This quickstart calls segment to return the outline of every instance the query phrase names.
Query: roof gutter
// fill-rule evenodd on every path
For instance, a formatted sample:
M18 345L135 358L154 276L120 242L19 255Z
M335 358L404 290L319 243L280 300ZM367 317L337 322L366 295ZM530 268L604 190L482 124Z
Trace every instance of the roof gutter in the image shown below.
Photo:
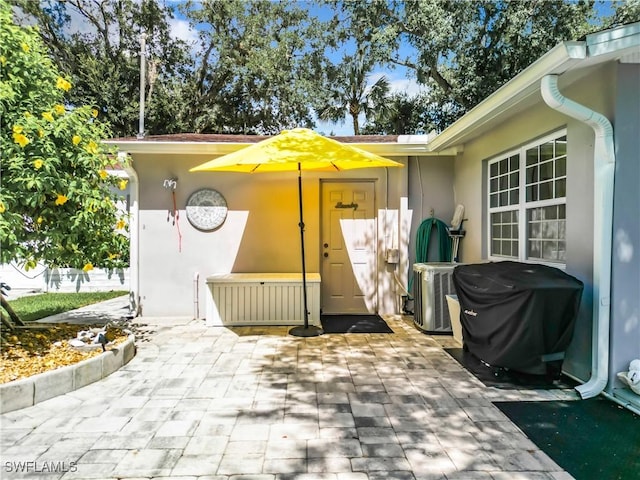
M575 388L584 400L600 394L607 385L608 375L610 328L611 255L612 251L613 205L615 156L612 125L605 116L563 96L558 89L558 75L546 75L541 82L541 94L548 106L566 115L576 119L590 126L595 132L594 155L594 215L593 294L592 370L590 381Z

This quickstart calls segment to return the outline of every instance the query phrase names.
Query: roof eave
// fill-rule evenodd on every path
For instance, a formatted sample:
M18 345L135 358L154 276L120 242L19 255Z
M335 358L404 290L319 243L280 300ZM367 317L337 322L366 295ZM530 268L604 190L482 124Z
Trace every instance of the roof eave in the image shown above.
M213 142L187 142L157 141L151 142L145 141L109 139L103 143L117 147L119 151L129 154L158 154L207 155L218 156L234 152L251 145L251 143ZM416 136L400 136L396 143L360 143L354 142L348 144L360 149L386 157L432 156L455 155L455 149L442 149L436 152L430 151L427 136L418 135Z

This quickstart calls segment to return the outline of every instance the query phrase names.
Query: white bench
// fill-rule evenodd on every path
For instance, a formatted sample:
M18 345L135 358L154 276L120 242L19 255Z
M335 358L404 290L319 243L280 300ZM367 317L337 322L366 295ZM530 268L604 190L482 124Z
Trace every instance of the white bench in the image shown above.
M227 274L217 274L207 277L206 316L206 325L211 326L290 325L302 325L304 321L304 307L302 275L294 273L231 273ZM320 326L320 275L316 273L306 274L308 318L309 324Z

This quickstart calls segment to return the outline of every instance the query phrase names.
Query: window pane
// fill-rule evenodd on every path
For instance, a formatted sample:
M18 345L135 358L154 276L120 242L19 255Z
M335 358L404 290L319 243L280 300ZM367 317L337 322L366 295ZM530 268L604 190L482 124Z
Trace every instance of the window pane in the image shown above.
M566 179L559 179L561 180L556 180L555 185L555 198L559 198L566 197Z
M510 158L510 169L511 171L515 171L518 170L519 166L519 155L515 155Z
M529 237L533 239L537 239L541 238L541 228L540 223L530 223L529 228Z
M500 193L500 206L507 206L508 204L508 192L504 192Z
M548 220L557 218L557 206L550 206L542 209L543 217L543 219L547 219Z
M514 189L515 190L510 191L510 205L515 205L519 203L519 191Z
M492 194L490 197L490 206L491 208L498 207L498 194Z
M538 170L538 166L533 166L535 167L528 167L526 170L526 184L529 185L533 183L535 183L539 181Z
M500 174L503 174L508 173L508 160L506 159L499 161L500 167Z
M497 162L490 164L490 175L491 177L495 177L498 175L498 171L499 165Z
M553 198L553 182L545 182L539 184L539 200L545 200Z
M541 242L539 241L529 241L528 244L528 251L527 253L528 257L533 258L542 258L540 257L541 249Z
M550 260L557 260L557 246L556 242L545 241L547 242L542 242L542 258Z
M553 178L553 162L547 162L540 165L540 180L548 180Z
M527 187L526 192L526 201L536 201L538 198L537 186L533 185L535 186L531 186Z
M566 157L562 157L555 160L555 176L557 177L561 177L566 175Z
M527 254L528 258L545 260L550 261L564 261L565 251L565 220L555 218L559 216L560 208L565 205L555 205L527 210L527 221L528 231Z
M506 175L499 177L500 189L500 190L504 190L508 189L508 180L510 178Z
M558 255L557 260L562 262L566 261L566 243L563 241L559 241L558 244Z
M519 186L519 175L517 172L509 175L509 184L510 188L514 188Z
M538 162L538 148L536 147L526 151L526 166L534 164Z
M542 238L549 239L557 239L557 235L558 229L557 222L550 221L548 222L543 223L542 234Z
M503 225L501 231L501 237L504 238L512 238L511 233L511 225Z
M561 204L559 205L558 206L558 218L562 219L566 219L566 206L565 204Z
M511 255L511 242L507 240L502 240L501 243L501 251L503 255Z
M552 159L554 155L554 143L552 142L548 142L543 144L540 146L540 161L543 161Z
M498 240L494 240L492 243L492 255L500 255L500 241Z
M492 178L490 181L490 192L493 193L498 191L499 183L497 178Z
M494 238L499 238L501 233L501 226L499 225L493 224L492 226L491 237Z
M558 138L555 142L555 156L558 157L564 155L566 155L566 136L565 136Z

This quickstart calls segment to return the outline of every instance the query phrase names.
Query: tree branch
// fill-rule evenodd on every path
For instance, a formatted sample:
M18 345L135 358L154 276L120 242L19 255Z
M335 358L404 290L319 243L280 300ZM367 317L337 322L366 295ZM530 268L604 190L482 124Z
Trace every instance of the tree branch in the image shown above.
M9 304L5 298L4 295L0 294L0 299L1 305L9 315L9 316L15 325L21 326L25 326L25 325Z

